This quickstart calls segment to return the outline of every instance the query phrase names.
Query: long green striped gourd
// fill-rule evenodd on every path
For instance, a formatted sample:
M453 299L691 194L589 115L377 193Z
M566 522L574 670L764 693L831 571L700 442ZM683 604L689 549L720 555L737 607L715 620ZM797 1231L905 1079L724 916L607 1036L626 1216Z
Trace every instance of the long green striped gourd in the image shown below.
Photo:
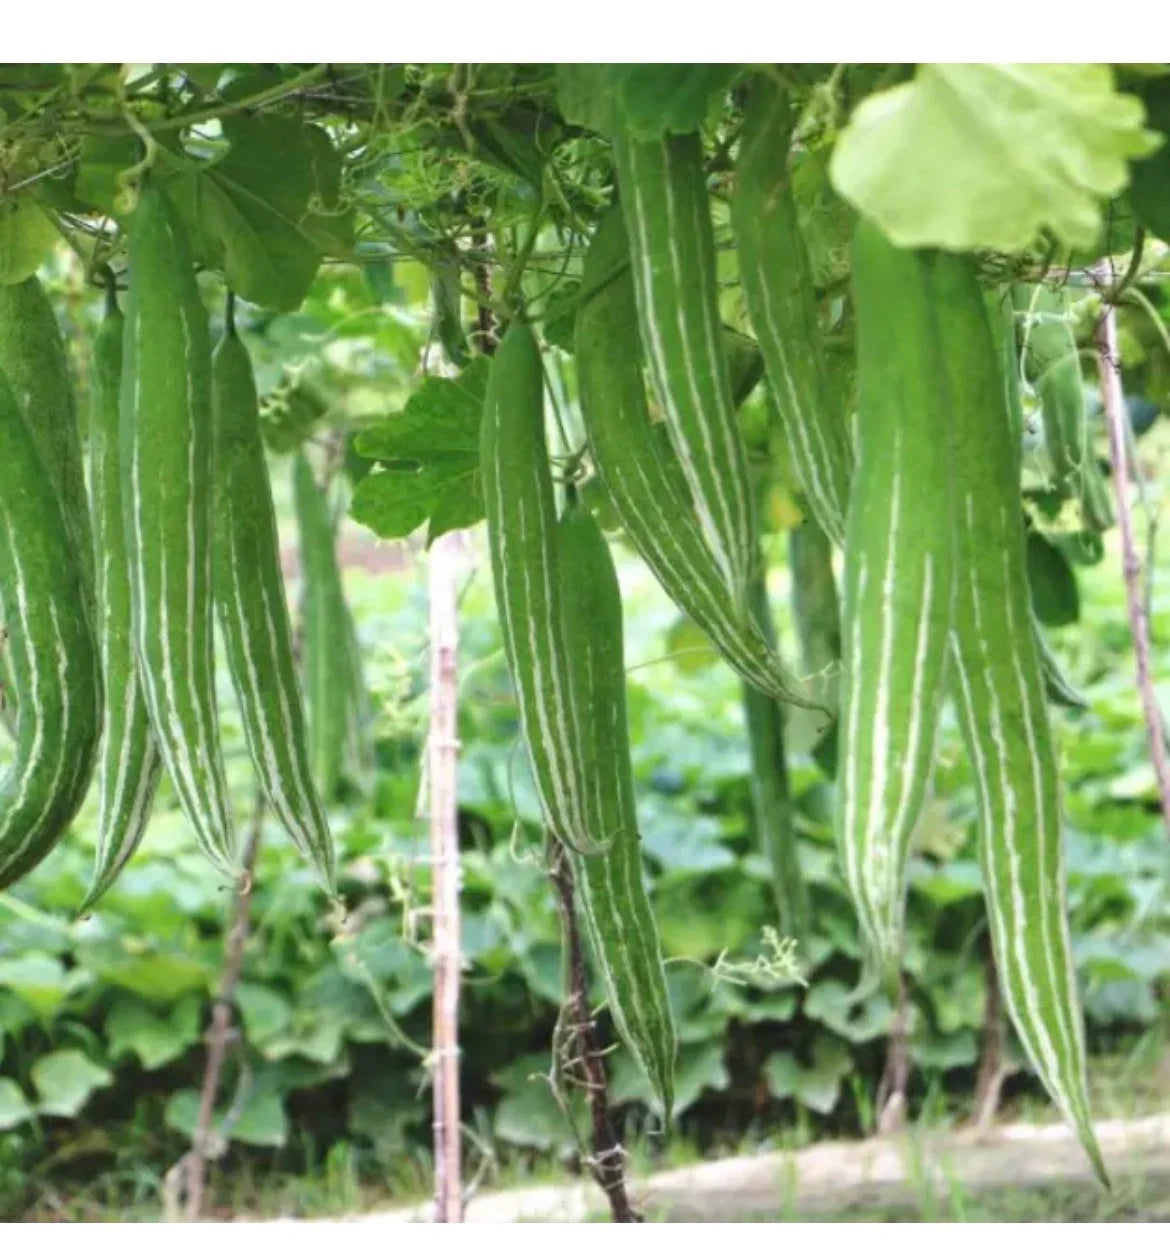
M626 534L656 576L666 593L709 637L721 656L747 681L766 694L803 707L822 708L824 703L813 687L793 676L774 652L748 610L741 614L732 609L721 572L706 544L692 506L660 451L649 415L636 341L637 318L626 236L621 213L615 206L603 216L586 256L575 344L582 414L592 456Z
M636 140L621 126L614 132L614 155L627 226L641 339L655 392L663 411L670 438L688 485L702 531L738 612L746 613L749 578L758 561L758 536L746 459L732 401L727 362L721 339L714 243L699 134L667 135L649 142Z
M954 602L955 558L947 416L942 412L936 323L942 316L932 303L924 255L895 248L873 225L861 220L853 240L853 287L857 312L859 447L847 522L843 592L843 627L837 829L847 880L873 963L886 976L896 969L901 953L909 843L929 787L937 725L944 699L947 636Z
M0 608L1 648L17 703L15 753L0 782L0 888L8 886L42 860L60 838L83 802L91 778L100 736L101 678L85 569L93 556L77 552L56 486L40 453L46 446L45 427L59 422L60 415L24 414L4 373L0 373Z
M747 309L765 359L768 382L780 413L796 476L812 513L831 541L843 543L853 455L844 410L831 404L809 258L798 221L786 166L794 116L784 90L764 75L757 75L750 86L731 204L731 213Z
M129 300L126 320L120 423L121 471L135 651L154 738L186 816L208 858L230 878L237 873L236 843L222 759L214 682L212 569L214 444L210 383L210 338L182 222L166 195L153 184L145 184L129 228Z
M584 852L596 849L585 801L591 787L582 780L579 753L583 740L563 634L556 546L557 517L544 430L543 383L539 350L530 327L514 321L498 347L490 368L481 429L481 468L491 568L504 649L515 688L523 736L547 826L570 848Z
M303 452L298 452L293 463L293 500L298 523L302 577L302 608L305 688L308 714L309 757L315 785L326 802L336 800L344 783L354 701L354 639L337 558L333 523L328 503Z
M958 530L959 576L951 642L954 682L960 722L976 780L980 856L996 961L1007 1004L1020 1039L1050 1094L1065 1112L1102 1180L1107 1176L1091 1126L1086 1084L1083 1030L1066 916L1059 777L1038 652L1028 626L1030 605L1019 494L1019 449L1004 411L1001 373L971 257L939 254L931 267L931 291L936 311L945 314L940 331L954 433L955 513Z
M1020 361L1015 332L1015 311L1010 297L988 292L985 296L989 325L997 357L1000 363L1006 401L1006 412L1017 447L1023 443L1024 425L1019 376ZM1044 676L1046 693L1050 701L1071 708L1084 709L1088 702L1069 680L1049 644L1033 608L1030 620ZM1080 392L1080 379L1078 370L1075 388Z
M38 279L34 276L14 285L0 285L0 371L4 372L22 413L29 418L33 439L57 491L69 536L74 546L89 600L94 594L93 543L76 402L60 330L51 305Z
M1018 285L1013 292L1013 301L1025 318L1024 345L1024 370L1040 402L1046 446L1058 490L1077 497L1086 529L1102 532L1113 524L1113 513L1108 488L1093 452L1077 348L1066 289L1055 290L1044 285Z
M216 446L214 583L216 608L251 759L268 803L304 856L313 862L330 892L334 883L334 846L321 799L312 781L302 700L294 657L286 594L281 571L278 536L251 361L230 317L211 359Z
M92 403L89 439L98 608L98 632L105 701L103 708L102 743L97 773L99 797L95 865L88 892L78 913L88 910L111 885L139 845L146 828L163 765L152 730L135 659L132 638L131 576L126 545L124 509L120 475L119 402L125 322L111 291L104 319L93 346L91 387Z
M628 738L621 596L607 542L589 510L573 498L557 524L556 558L568 686L576 710L580 737L574 769L583 787L586 824L598 853L570 853L585 918L616 1028L652 1083L668 1118L671 1110L677 1038L670 1008L660 943L644 881Z

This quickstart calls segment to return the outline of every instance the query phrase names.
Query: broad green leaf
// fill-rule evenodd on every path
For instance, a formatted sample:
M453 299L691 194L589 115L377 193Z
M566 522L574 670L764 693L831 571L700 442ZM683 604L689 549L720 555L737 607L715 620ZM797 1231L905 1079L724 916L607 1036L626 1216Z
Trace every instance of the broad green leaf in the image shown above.
M831 162L831 177L839 192L901 247L936 246L957 251L985 248L1009 253L1025 250L1046 227L1066 245L1089 247L1101 231L1101 200L1118 195L1127 185L1129 159L1147 156L1157 147L1157 136L1143 128L1144 110L1139 98L1115 91L1112 69L1101 64L928 64L920 66L913 80L867 97L859 104L838 141Z
M342 256L349 254L353 247L354 225L354 210L344 205L341 198L342 165L340 157L327 132L317 124L307 124L303 131L308 148L312 178L312 189L309 212L304 221L305 231L324 252Z
M680 615L674 622L666 637L665 645L666 653L671 659L673 665L681 674L701 677L708 674L712 665L718 658L714 647L709 637L688 617Z
M57 239L57 232L52 221L35 201L25 198L0 204L0 284L17 284L33 275L51 251Z
M313 158L303 125L284 116L245 117L237 115L223 120L224 131L232 144L225 157L200 172L198 193L203 242L214 251L207 261L223 267L227 283L241 298L275 310L294 310L301 304L317 271L322 256L307 227L308 204L313 190Z
M556 66L557 99L561 114L567 122L603 133L608 132L612 124L612 99L606 81L608 66L604 64L561 63Z
M712 97L726 89L740 69L737 64L617 64L609 66L606 73L607 85L620 104L623 123L641 139L652 140L669 133L685 133L698 130L706 120Z
M515 1145L568 1154L576 1149L573 1127L558 1105L546 1077L550 1067L549 1055L521 1056L492 1076L492 1082L504 1092L495 1114L494 1131L498 1139ZM585 1099L580 1091L573 1091L569 1098L570 1113L579 1133L586 1120Z
M802 1009L804 1016L822 1024L850 1042L861 1043L875 1039L889 1031L893 1012L888 998L881 992L874 992L858 1002L849 986L837 980L814 981L804 1001Z
M1162 241L1170 240L1170 143L1164 143L1151 156L1134 162L1131 171L1130 202L1139 221L1151 232ZM1141 84L1137 91L1147 108L1147 122L1164 136L1170 136L1170 80L1160 78Z
M199 1040L198 1019L201 1004L191 996L179 1002L168 1015L161 1015L136 998L128 997L115 1000L105 1024L108 1054L114 1059L127 1052L135 1054L147 1070L154 1070L174 1060Z
M78 953L84 966L108 983L128 990L150 1000L173 1001L187 992L206 992L215 975L214 968L191 954L174 949L163 949L150 944L121 940L83 949Z
M734 856L721 842L722 828L718 820L703 816L688 817L674 811L655 811L644 826L642 841L643 851L668 871L687 871L696 873L724 869L734 864Z
M29 1004L15 993L6 989L0 989L0 1061L3 1057L5 1037L10 1034L17 1033L35 1021L36 1014Z
M120 189L119 178L123 172L134 166L138 160L138 142L132 134L113 136L86 135L81 141L75 192L79 200L98 211L112 216L118 208L116 203Z
M73 1117L79 1114L92 1094L98 1089L111 1083L114 1078L109 1070L95 1063L80 1051L70 1049L53 1052L37 1060L31 1068L31 1078L38 1097L37 1109L40 1114L62 1117Z
M258 1045L268 1042L288 1026L292 1018L293 1008L283 994L268 986L242 980L236 985L235 1002L239 1010L246 1033L250 1041Z
M675 1075L675 1092L673 1115L677 1118L690 1108L706 1090L722 1090L728 1087L730 1079L724 1060L722 1039L680 1046ZM659 1106L642 1071L624 1050L614 1056L611 1083L611 1096L614 1103L638 1101L654 1112Z
M792 1052L780 1051L769 1056L764 1066L764 1075L772 1096L779 1098L793 1098L812 1111L825 1115L832 1112L839 1100L841 1081L851 1068L852 1060L848 1049L834 1038L819 1033L813 1045L811 1064L805 1065Z
M383 538L405 537L429 519L428 544L447 530L471 526L484 516L479 474L479 434L488 367L486 358L475 359L457 378L430 377L411 397L403 411L391 421L365 429L354 439L358 454L388 466L366 475L356 488L350 514Z
M0 1131L6 1131L17 1127L34 1116L35 1112L17 1083L9 1078L0 1078Z
M554 304L552 317L546 319L543 325L543 334L545 342L570 354L575 354L575 329L577 313L577 302L580 286L579 280L573 279L559 284L552 300Z
M1027 535L1027 569L1033 607L1039 622L1048 627L1059 627L1076 623L1080 617L1080 598L1076 575L1064 553L1040 533L1030 529Z
M0 960L0 986L11 990L31 1008L40 1019L47 1019L65 1002L70 990L70 982L64 967L56 957L40 954L27 954L22 957Z
M228 1131L228 1139L252 1146L280 1148L287 1143L288 1123L282 1099L276 1093L257 1093L250 1095L237 1118Z
M256 1091L249 1095L226 1136L228 1140L254 1146L279 1148L286 1144L288 1125L281 1097L277 1093ZM198 1121L200 1095L194 1089L187 1089L174 1092L168 1100L164 1115L166 1126L190 1138L194 1136ZM220 1131L228 1113L228 1107L217 1110L214 1120L214 1131Z
M973 1066L978 1059L979 1049L975 1033L968 1027L949 1034L917 1033L911 1038L910 1047L911 1058L920 1067L940 1071L944 1071Z

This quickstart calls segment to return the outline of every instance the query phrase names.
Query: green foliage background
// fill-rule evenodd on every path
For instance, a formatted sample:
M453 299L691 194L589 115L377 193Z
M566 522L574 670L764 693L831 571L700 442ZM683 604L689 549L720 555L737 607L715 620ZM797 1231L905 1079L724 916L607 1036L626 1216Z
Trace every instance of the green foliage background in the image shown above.
M859 959L856 929L831 843L829 791L797 720L788 731L802 861L814 903L814 933L797 943L808 985L718 981L709 968L722 956L745 963L766 949L764 931L776 922L768 867L752 835L748 755L738 681L687 634L642 564L618 547L627 618L631 732L646 851L682 1039L677 1102L680 1132L705 1149L768 1132L867 1132L891 1014L884 997L851 1000ZM290 1172L315 1167L341 1143L366 1175L401 1184L426 1177L428 1126L425 1071L416 1048L428 1042L430 973L423 949L428 888L426 828L414 818L425 713L425 554L418 545L378 544L352 524L343 533L347 583L379 712L379 775L372 799L335 811L343 892L355 910L344 936L289 841L271 824L264 832L243 981L236 995L244 1034L228 1060L229 1163L259 1159ZM168 791L139 855L89 919L73 921L91 865L93 802L59 850L0 902L0 1207L15 1213L38 1195L36 1176L95 1179L114 1195L152 1194L193 1127L203 1057L200 1042L221 965L228 891L207 867ZM572 1157L574 1138L543 1077L561 989L559 929L537 854L539 814L522 755L482 550L461 601L461 828L467 965L463 1016L467 1113L483 1145ZM1170 875L1136 701L1118 560L1111 551L1099 565L1078 569L1081 619L1051 633L1056 649L1091 702L1087 713L1061 717L1072 922L1093 1047L1100 1052L1164 1023L1170 968ZM961 1116L969 1105L985 998L983 912L971 835L973 801L955 730L945 730L936 793L912 868L909 952L915 1107ZM296 360L340 420L386 413L420 383L413 369L428 326L420 297L409 319L373 319L361 277L350 271L318 282L304 310L252 330L274 426L285 365ZM661 1141L639 1074L615 1051L614 1093L629 1134ZM232 787L243 818L254 791L227 676L220 679ZM783 531L771 536L773 608L791 654ZM68 269L59 274L61 308L78 332L97 314ZM287 505L290 460L271 461L291 568L296 546ZM1140 445L1149 472L1164 469L1167 446L1157 426ZM1160 597L1152 610L1155 643L1170 644L1170 609ZM1166 677L1169 649L1160 647L1154 673ZM1022 1071L1008 1092L1034 1090Z
M523 294L549 346L570 350L580 248L605 193L608 163L596 111L615 94L649 131L710 125L717 228L727 242L722 190L730 131L717 107L735 67L138 67L5 67L0 78L0 169L13 193L0 204L0 275L10 281L39 267L50 282L83 394L97 301L83 269L118 257L119 176L138 158L126 102L157 128L158 166L187 218L202 262L209 309L219 310L224 278L245 300L241 315L265 400L265 432L285 528L290 452L348 434L338 505L369 530L346 523L347 582L379 714L379 775L371 798L334 811L343 892L353 911L344 934L279 828L265 827L223 1113L229 1178L258 1165L288 1174L329 1168L340 1149L361 1173L406 1189L426 1183L429 1126L421 1049L429 1039L426 834L414 815L426 714L424 542L479 519L475 440L483 363L444 379L436 344L461 357L450 316L469 313L482 274L508 304ZM711 966L754 960L776 920L768 867L752 832L747 743L737 680L686 628L633 555L618 548L626 609L633 755L647 858L682 1041L676 1099L679 1133L706 1151L749 1138L869 1131L891 1013L882 997L855 999L859 941L830 837L830 790L798 714L789 721L790 770L815 931L797 944L806 982L737 984ZM86 1184L113 1203L157 1200L165 1171L184 1150L194 1123L203 1031L220 972L228 891L208 869L166 788L140 854L90 918L74 921L91 865L93 801L53 856L0 900L0 1216L36 1209L53 1184ZM902 239L980 249L989 272L1009 278L1016 263L994 251L1031 248L1025 262L1079 263L1132 246L1135 215L1161 238L1170 171L1131 103L1090 67L1052 82L987 83L979 68L786 67L806 108L805 146L792 176L835 350L849 352L846 247L854 199ZM1034 466L1030 506L1044 530L1032 576L1053 644L1091 707L1060 718L1072 924L1093 1049L1099 1053L1165 1027L1170 966L1170 867L1134 689L1128 625L1112 536L1096 565ZM573 1135L543 1078L561 990L559 930L537 854L538 807L524 769L482 550L461 602L461 835L465 872L464 1086L473 1150L573 1157ZM969 1106L985 999L983 923L969 781L954 729L945 730L932 805L912 867L908 952L915 1112L961 1117ZM1162 324L1132 305L1120 310L1125 383L1160 407L1170 402L1170 357ZM797 512L785 487L784 451L770 450L773 606L788 655L794 654L783 558ZM664 1143L637 1073L617 1050L612 1079L627 1138ZM243 818L254 790L227 676L219 680L233 790ZM1002 93L999 110L969 111L958 134L938 134L929 101L941 91ZM1128 67L1115 78L1146 103L1149 126L1165 125L1165 82ZM1160 423L1138 442L1148 479L1164 483L1169 454ZM550 390L572 426L572 358L549 353ZM1170 677L1170 604L1155 594L1155 677ZM1073 153L1087 177L1054 197L1042 184ZM722 252L727 323L744 325L730 250ZM1045 99L1045 126L1021 129L1016 92ZM758 393L745 412L747 433L767 443L768 419ZM893 186L882 164L907 147L917 159ZM958 161L969 200L938 196ZM1165 316L1165 290L1152 280L1146 299ZM1040 1095L1024 1070L1008 1092ZM854 105L885 91L886 112Z

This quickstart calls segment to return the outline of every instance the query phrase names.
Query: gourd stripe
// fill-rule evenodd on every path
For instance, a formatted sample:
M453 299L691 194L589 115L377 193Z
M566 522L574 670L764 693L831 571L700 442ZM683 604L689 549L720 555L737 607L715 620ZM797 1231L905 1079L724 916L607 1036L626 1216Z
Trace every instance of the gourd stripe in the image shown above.
M606 486L625 531L671 599L682 608L711 639L725 661L761 692L804 707L823 708L810 695L806 684L791 677L747 611L733 613L728 601L726 581L679 481L670 475L653 435L636 352L638 314L621 210L614 206L602 222L586 260L586 289L593 295L579 315L577 341L583 417L595 467Z
M639 322L644 334L652 382L674 436L682 433L683 425L674 391L671 387L662 335L654 316L655 300L648 234L643 197L644 183L638 169L635 147L631 146L628 156L635 236L638 265L634 273L638 302ZM698 482L691 452L675 437L679 463L690 491L695 510L702 524L702 534L728 584L734 581L731 557L718 530L702 485ZM693 373L683 327L684 342L679 351L686 357L687 380L693 382ZM673 245L673 230L670 238Z
M245 666L244 678L238 680L241 684L241 700L250 712L243 724L251 757L260 774L266 795L299 848L308 856L316 850L301 818L315 816L317 812L306 794L295 761L281 755L281 751L273 740L264 703L264 695L254 650L265 648L268 663L264 675L275 679L278 674L274 629L269 619L266 623L269 638L262 643L257 633L258 627L249 624L244 611L244 593L233 551L230 568L232 588L231 612L235 619L233 635L238 646L233 656ZM283 788L290 783L297 798L298 810L291 809ZM276 686L274 690L282 707L282 717L290 718L282 687ZM261 598L266 599L262 583ZM291 722L283 730L291 730Z
M756 655L742 642L746 631L729 616L725 591L713 562L710 571L696 553L707 549L698 527L687 516L685 502L672 494L663 498L668 489L665 474L655 485L642 462L610 460L601 455L599 462L604 480L614 493L615 509L645 559L667 590L673 594L718 645L725 656L743 676L768 694L777 694L776 680L757 664ZM652 520L640 510L638 503L663 507L662 519ZM639 484L632 491L623 479L624 470L632 474ZM689 535L690 545L685 547L678 536ZM592 446L596 453L599 445L595 437Z
M687 277L679 249L683 210L677 205L671 141L661 140L657 162L648 177L641 157L651 158L653 145L618 145L629 171L622 190L630 198L638 265L634 271L640 325L644 333L652 381L665 412L672 442L707 540L734 598L738 599L755 544L750 494L745 493L746 467L725 380L724 353L709 311L703 311L701 328L692 327L681 294L697 289L697 299L706 306L714 284L701 243L710 225L702 219L701 204L692 205L692 226L700 256L695 260L697 276ZM666 218L666 253L671 269L669 288L659 293L651 258L651 241L644 192L649 184L660 186ZM669 343L679 356L680 373L670 373L663 327L658 322L672 307L678 338ZM685 421L675 380L684 375L695 425ZM700 371L693 355L699 338L708 363L717 375ZM703 397L704 380L714 391L714 396Z
M1039 673L1038 661L1032 661L1026 672L1019 654L1033 645L1026 635L1018 637L1012 601L1008 600L1005 605L1009 641L1012 646L1013 671L1018 689L1027 747L1035 751L1029 762L1037 820L1038 853L1037 866L1044 871L1050 866L1049 850L1053 842L1059 849L1059 803L1057 798L1045 803L1045 787L1040 766L1039 739L1043 738L1045 751L1050 753L1050 737L1047 732L1047 712L1037 721L1034 712L1037 698L1042 708L1044 702L1034 685ZM1052 990L1059 993L1063 984L1054 968L1056 956L1053 946L1050 905L1040 906L1044 945L1043 952ZM1069 993L1064 993L1056 1011L1063 1060L1073 1050L1076 1039L1069 1025ZM1004 590L1010 590L1012 575L1006 548L1002 553ZM1057 776L1054 768L1046 778L1053 788L1052 796L1056 798ZM1001 536L1008 536L1007 512L1001 511ZM1043 736L1038 729L1042 721L1044 729ZM1064 923L1064 914L1057 917Z
M142 835L161 768L161 759L153 740L149 740L138 768L138 779L129 813L121 827L121 841L116 854L107 853L109 838L113 834L116 821L123 818L136 728L131 718L139 706L137 672L132 669L127 674L123 694L122 713L124 718L116 772L111 792L108 776L103 774L100 785L98 832L99 838L98 869L111 869L110 880L135 849ZM108 703L103 728L103 741L112 735L112 707Z
M132 517L134 524L134 564L138 603L133 619L139 670L162 758L188 819L206 851L227 874L236 874L229 842L233 830L226 812L226 786L218 750L218 730L204 706L214 711L214 677L209 626L201 659L197 658L193 628L211 620L196 607L197 551L199 537L206 539L203 579L209 595L211 576L211 513L205 510L202 523L195 520L195 494L201 462L196 455L208 436L197 422L196 379L190 363L198 353L185 301L175 302L181 328L181 352L185 368L186 484L181 487L186 506L184 555L177 557L185 594L186 696L181 695L176 679L170 619L172 596L169 565L171 546L160 546L158 564L157 633L152 632L151 606L146 587L148 563L142 507L142 442L132 442ZM137 308L134 313L134 423L141 424L143 370L147 350L145 321ZM162 209L157 217L173 259L182 260L182 252L168 214ZM151 659L150 644L156 637L161 645L161 661L158 668ZM209 693L202 703L196 687L199 677L206 681ZM196 737L192 740L186 724L192 723ZM199 781L199 770L204 773L206 791Z
M326 845L330 840L322 802L313 786L305 749L303 716L294 706L297 693L291 642L287 643L287 653L281 653L278 646L282 637L276 623L281 614L273 614L272 602L277 596L268 585L263 585L261 593L264 607L265 623L277 669L283 676L283 685L276 688L280 711L282 732L295 732L286 749L286 781L291 782L300 804L300 813L293 811L283 792L276 796L283 823L295 836L299 827L304 837L306 854L313 855L316 850L301 822L304 817L312 818L316 833ZM287 613L284 614L285 637L287 641ZM279 668L283 660L285 669Z
M915 769L922 761L924 738L930 742L926 760L931 761L937 730L936 725L924 731L923 715L924 705L921 688L927 675L927 653L929 648L930 620L924 615L918 622L914 674L910 703L910 726L907 736L907 747L902 764L902 785L890 831L896 842L895 860L885 871L888 886L882 905L905 904L905 882L909 844L914 824L921 805L922 792ZM924 609L932 606L934 571L932 556L926 555L924 565L923 586L920 605ZM896 949L898 944L896 927L892 926L889 938L889 949Z
M787 399L787 407L778 402L778 409L788 422L784 426L802 486L820 526L835 544L840 545L844 542L845 504L835 499L822 469L832 470L831 456L822 426L812 419L809 413L817 405L802 398L786 351L790 341L779 326L764 264L761 257L755 266L755 289L758 296L753 309L753 323L758 312L767 336L762 342L768 368L777 367ZM768 380L774 390L778 387L770 370Z
M20 861L29 850L43 841L41 829L52 810L59 805L61 783L67 756L75 737L71 723L70 693L68 663L64 650L56 598L49 594L49 614L53 626L57 677L61 705L60 726L56 732L58 752L56 764L48 789L43 794L45 803L35 821L24 827L24 839L14 848L0 854L0 882L4 882L7 872L19 867ZM21 629L19 650L24 656L34 698L41 695L39 659L29 615L27 581L19 552L14 543L14 529L8 511L3 511L6 543L17 579L18 613ZM15 792L0 823L0 833L4 833L25 808L41 770L46 728L41 704L21 705L21 722L26 721L25 710L31 708L34 731L30 753L23 761ZM8 792L10 777L5 776L4 795Z
M571 846L590 847L578 784L573 777L572 758L580 736L571 696L565 694L563 682L568 668L553 624L559 621L559 607L553 586L552 532L543 520L529 521L528 510L533 502L555 527L554 505L547 461L541 462L544 446L543 427L536 436L536 456L528 473L528 486L513 481L515 494L510 504L504 492L509 473L498 431L503 420L502 405L492 393L485 407L491 476L485 480L485 492L491 494L489 539L506 650L520 704L520 716L538 795L554 831ZM515 635L521 625L526 631L523 645ZM509 522L509 509L514 509L514 524ZM518 576L519 590L512 583Z

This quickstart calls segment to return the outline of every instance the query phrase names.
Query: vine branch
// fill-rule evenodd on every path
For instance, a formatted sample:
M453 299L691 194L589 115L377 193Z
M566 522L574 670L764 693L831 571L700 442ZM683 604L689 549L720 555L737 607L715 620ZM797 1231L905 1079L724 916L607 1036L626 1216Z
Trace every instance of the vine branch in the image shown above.
M1107 298L1102 303L1095 331L1103 408L1108 435L1121 544L1128 615L1135 649L1137 681L1165 830L1170 839L1170 759L1167 754L1164 724L1154 689L1150 665L1149 622L1142 587L1142 566L1136 546L1128 492L1130 479L1127 435L1128 423L1124 402L1118 345L1116 306Z
M625 1153L614 1128L609 1104L608 1078L588 997L584 952L575 909L573 876L565 846L549 831L546 836L549 859L549 874L556 898L567 958L567 983L566 1006L583 1078L579 1083L586 1093L590 1109L592 1154L588 1162L594 1179L608 1200L612 1218L617 1223L635 1223L643 1220L630 1203L625 1177Z

